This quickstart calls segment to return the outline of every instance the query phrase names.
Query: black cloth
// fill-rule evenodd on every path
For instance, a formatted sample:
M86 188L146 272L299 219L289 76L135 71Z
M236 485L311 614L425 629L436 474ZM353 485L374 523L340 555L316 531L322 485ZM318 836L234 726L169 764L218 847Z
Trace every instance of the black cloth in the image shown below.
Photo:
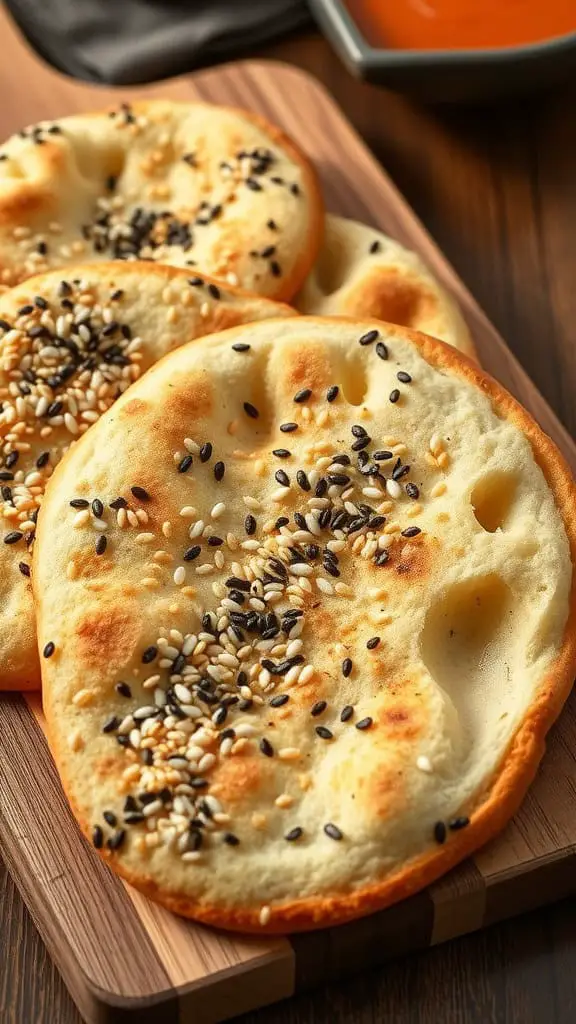
M6 5L32 47L47 61L62 71L84 80L126 85L142 83L173 76L200 66L234 58L247 49L261 45L276 37L305 26L310 18L305 0L5 0Z

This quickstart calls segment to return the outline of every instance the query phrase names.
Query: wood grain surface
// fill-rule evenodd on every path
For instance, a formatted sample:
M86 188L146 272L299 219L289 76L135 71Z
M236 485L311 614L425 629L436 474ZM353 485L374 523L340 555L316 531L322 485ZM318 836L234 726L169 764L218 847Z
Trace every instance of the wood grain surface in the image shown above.
M285 54L301 63L311 63L345 100L344 105L399 178L400 183L439 238L446 232L446 248L452 257L461 249L464 259L480 269L468 277L477 289L485 286L488 312L505 313L500 323L518 324L520 333L510 334L511 342L523 360L526 354L524 339L543 375L533 374L544 389L553 384L566 399L566 405L556 402L569 424L573 409L568 399L574 371L572 351L563 349L569 333L556 311L558 303L565 313L573 312L574 298L566 270L558 259L560 275L563 268L566 276L558 282L550 264L551 254L570 256L571 235L568 229L569 218L558 213L554 219L543 219L544 200L538 178L533 193L526 194L522 154L525 150L534 159L527 118L523 123L523 147L510 168L507 159L512 150L504 134L504 122L498 119L494 131L502 133L501 148L490 143L490 116L484 112L474 112L480 124L480 136L487 135L488 157L474 150L466 119L459 123L462 114L432 113L419 110L398 99L351 81L319 40L284 43ZM338 1010L333 1008L329 992L315 1001L295 1002L260 1015L261 1020L332 1019L381 1019L385 1013L391 1020L503 1020L508 999L523 1012L509 1019L537 1021L545 1018L534 1014L545 1006L542 988L538 993L534 985L489 985L485 978L482 998L472 999L473 1015L465 1016L464 994L446 990L439 1017L437 1001L416 1003L417 1016L402 1016L402 1000L396 997L402 992L411 1007L415 997L440 996L442 979L450 975L437 964L455 965L457 954L445 948L413 959L404 966L400 980L393 983L390 968L384 973L389 982L372 981L373 1007L362 997L367 982L360 982L342 994ZM534 832L534 819L530 817L518 826L517 834L504 853L488 853L480 875L498 880L492 887L491 913L498 916L502 908L502 888L519 856L529 862L537 852L546 885L558 884L559 872L554 852L559 841L573 851L573 784L567 768L572 764L573 737L570 730L555 740L548 783L558 803L558 818L552 831L545 822ZM78 1018L63 1016L72 1012L40 951L38 955L43 968L34 985L19 985L24 941L20 942L9 962L15 970L0 972L0 1019L54 1021ZM357 175L341 174L342 153L347 153L355 140L339 138L328 153L313 154L322 157L322 170L332 186L329 198L334 209L367 217L394 232L393 225L378 208L370 215L365 191L360 197L360 205L354 205L353 196L358 187ZM450 934L451 914L445 910L451 906L454 888L469 895L463 927L473 927L487 907L478 905L478 888L466 865L463 876L446 879L435 899L436 914L433 941L439 941ZM4 134L24 121L41 116L46 104L45 81L20 64L27 80L26 103L35 96L36 109L28 114L8 104L0 119L17 117L17 123L1 129ZM7 939L35 940L18 907L10 884L5 879L2 911L11 927ZM518 977L527 978L525 963L527 954L536 950L543 937L536 923L532 928L530 942L515 942L509 927L501 929L496 947L503 950L507 941L522 951ZM322 136L335 140L324 115L302 126L299 115L287 126L295 135L306 128L313 146L322 142ZM549 1007L546 1019L574 1020L574 992L567 981L563 983L562 998L549 1001L558 1010L555 1017ZM493 971L499 960L488 955L486 942L480 938L460 945L472 951L469 962ZM556 199L559 182L564 184L558 194L575 203L574 186L558 172L550 179L548 198ZM513 892L512 909L522 905L528 894L535 900L543 899L542 883L528 884ZM57 95L61 111L71 110L69 84L58 79ZM569 915L558 910L558 917L548 912L542 918L564 935ZM350 949L342 935L334 945L339 946L338 957L345 960L354 954L361 960L363 951L356 945ZM253 105L254 82L243 83L236 102ZM414 246L428 244L414 223L408 229L408 241ZM290 101L297 113L303 108L295 88L290 88ZM281 118L272 110L282 97L265 95L271 117ZM8 87L14 90L14 77L7 81L5 67L0 72L4 95ZM428 979L427 985L415 984L415 963ZM541 101L540 123L543 131L547 123L545 101ZM82 92L81 102L74 93L79 106L87 106L83 87L73 87ZM448 269L441 265L442 272L457 289ZM521 386L522 379L512 365L515 382ZM508 211L515 207L517 219L509 220ZM546 102L562 105L561 97L551 98ZM538 821L539 799L532 809ZM403 217L396 233L402 238ZM458 145L458 130L463 131L463 141ZM504 203L500 194L502 188L507 192ZM531 287L523 292L526 279ZM555 995L553 983L547 990ZM550 364L556 372L548 375ZM434 982L434 963L438 973Z

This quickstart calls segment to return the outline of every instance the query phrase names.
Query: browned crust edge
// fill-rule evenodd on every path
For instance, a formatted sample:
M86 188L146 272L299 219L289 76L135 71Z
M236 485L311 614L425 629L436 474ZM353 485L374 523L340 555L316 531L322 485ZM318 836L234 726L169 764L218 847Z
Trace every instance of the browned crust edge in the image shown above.
M152 881L125 868L119 855L106 850L98 852L119 875L147 896L176 913L219 928L263 934L283 934L336 925L383 909L424 888L497 835L518 809L535 774L545 750L545 738L570 693L576 671L576 575L573 571L569 610L561 649L552 667L542 682L538 693L512 740L477 809L471 811L471 823L467 828L452 834L446 844L431 848L385 879L351 892L328 897L308 897L273 907L270 921L263 927L259 922L259 908L233 908L205 904L166 893ZM555 445L517 401L495 380L476 366L470 359L441 341L394 325L387 325L390 331L415 342L431 366L450 371L480 388L488 397L496 414L518 426L529 439L536 459L553 493L564 523L570 547L572 564L576 566L576 522L573 515L576 504L576 485L566 461ZM89 839L91 827L71 799L72 808L85 834ZM50 702L45 700L49 738L51 734ZM326 323L330 318L305 317L307 322ZM57 762L58 744L50 742ZM347 320L361 325L380 322Z

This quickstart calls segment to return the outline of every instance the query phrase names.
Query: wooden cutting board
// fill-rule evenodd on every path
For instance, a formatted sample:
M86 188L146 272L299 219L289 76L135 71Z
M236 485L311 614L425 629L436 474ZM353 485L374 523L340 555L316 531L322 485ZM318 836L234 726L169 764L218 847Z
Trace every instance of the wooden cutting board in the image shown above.
M228 935L186 922L150 902L112 875L82 838L68 808L43 734L40 702L11 695L0 700L0 848L43 939L85 1018L100 1024L137 1019L139 1024L219 1021L285 997L310 986L414 949L440 942L576 891L575 855L576 703L572 698L552 734L544 763L523 807L501 837L429 889L377 915L337 928L286 939L263 939ZM483 365L524 403L558 444L576 472L576 447L412 212L322 87L300 71L277 63L238 63L137 92L239 105L262 113L285 128L315 161L322 178L328 208L373 224L418 251L458 300L471 328ZM0 12L0 43L10 59L0 63L0 139L30 122L80 111L136 95L133 90L104 90L73 82L45 67L27 49Z

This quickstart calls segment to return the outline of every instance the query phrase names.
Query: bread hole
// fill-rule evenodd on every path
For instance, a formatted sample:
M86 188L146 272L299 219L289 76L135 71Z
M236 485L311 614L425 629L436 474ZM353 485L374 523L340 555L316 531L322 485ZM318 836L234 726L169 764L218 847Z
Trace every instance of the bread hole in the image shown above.
M487 532L494 533L498 528L502 528L508 516L515 497L518 482L515 474L502 471L494 471L478 481L473 490L470 498L475 517L478 522Z
M530 617L524 615L523 609L506 584L496 573L451 585L441 598L428 610L421 638L421 653L423 661L438 685L452 700L471 745L492 744L495 738L495 724L513 705L516 692L524 677L525 653L532 629Z
M349 266L346 245L339 244L335 238L328 235L325 243L321 250L314 268L314 273L317 286L326 298L341 288L349 276Z
M243 373L240 379L233 381L232 388L234 399L234 405L240 406L237 418L240 427L238 437L244 439L249 439L259 438L272 432L272 427L275 417L271 392L268 386L268 353L262 348L254 352L250 364L250 375ZM248 406L257 411L257 416L251 415Z
M345 399L350 405L359 406L365 401L368 385L365 360L357 357L355 353L353 357L343 360L340 369L340 385L342 393Z

